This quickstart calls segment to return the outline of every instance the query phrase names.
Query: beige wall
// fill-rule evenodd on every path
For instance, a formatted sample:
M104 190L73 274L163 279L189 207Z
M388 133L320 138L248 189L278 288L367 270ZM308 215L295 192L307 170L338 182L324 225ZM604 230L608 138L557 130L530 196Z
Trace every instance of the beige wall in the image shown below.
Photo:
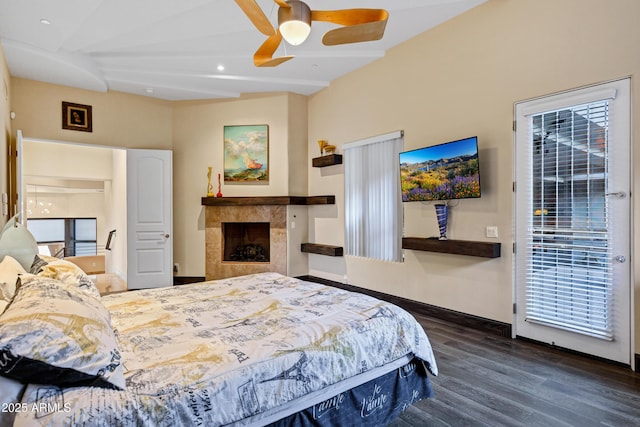
M9 72L1 43L0 46L0 136L0 193L8 193L9 185L8 147L11 140L11 122L10 117L11 93L11 85ZM0 224L4 224L8 218L7 215L3 215L0 209Z
M224 101L214 101L180 102L175 104L173 118L174 182L174 260L180 264L180 275L205 275L205 259L204 210L200 203L207 190L207 167L213 167L214 178L214 193L217 193L217 173L223 173L223 126L230 125L269 124L269 184L222 184L221 192L226 196L280 196L300 193L304 189L295 187L289 182L293 159L301 159L297 172L305 181L307 176L306 157L306 98L302 104L300 96L287 94L265 94Z
M23 163L23 174L29 183L38 183L37 177L41 179L48 178L102 181L111 180L113 171L112 149L74 144L60 144L48 142L33 141L25 138L23 142L23 152L24 158L29 160ZM35 180L28 180L32 176Z
M214 188L217 193L217 173L222 173L223 150L222 145L224 125L269 124L269 183L257 185L222 185L222 193L227 196L257 196L306 195L307 179L307 144L306 140L307 124L306 97L293 94L266 94L246 96L238 99L185 102L165 102L146 97L115 92L101 93L16 78L11 78L11 84L14 94L11 106L17 116L12 129L22 129L24 137L129 148L172 149L174 153L174 261L180 265L179 275L204 276L204 217L200 198L206 194L208 166L212 166L214 173ZM93 106L93 132L89 133L61 129L61 104L62 100ZM292 179L289 171L294 168L298 179Z
M308 125L307 96L288 94L288 138L289 142L288 159L288 195L307 195L308 185L307 139Z
M333 82L330 87L309 98L309 149L312 154L316 139L325 138L338 145L355 140L400 129L405 130L405 148L410 149L474 135L479 137L483 194L481 199L463 200L452 209L449 236L457 239L484 240L485 226L498 225L503 257L494 260L407 251L405 263L383 263L350 258L329 261L310 256L310 273L335 278L346 274L349 283L504 322L512 323L512 219L513 143L512 123L514 102L556 92L640 73L640 56L636 53L640 40L640 27L634 22L640 14L640 2L633 0L604 1L600 0L491 0L484 4L387 52L385 58ZM343 175L323 176L319 170L310 169L309 193L336 193L338 211L310 218L310 234L340 244L343 240ZM405 211L407 234L426 236L438 235L433 204L406 204ZM640 136L640 88L633 83L634 141ZM635 263L635 277L640 278L639 264ZM639 299L640 283L635 284L635 295ZM640 211L637 200L634 204L635 218ZM638 184L640 174L634 173L634 185ZM635 240L635 253L640 249L640 241ZM633 164L638 164L639 154L636 150Z
M11 84L13 95L10 108L17 113L12 125L14 132L20 129L25 137L129 148L172 149L172 103L147 97L114 92L102 93L17 78L11 78ZM62 101L88 105L92 105L92 132L84 132L62 129Z

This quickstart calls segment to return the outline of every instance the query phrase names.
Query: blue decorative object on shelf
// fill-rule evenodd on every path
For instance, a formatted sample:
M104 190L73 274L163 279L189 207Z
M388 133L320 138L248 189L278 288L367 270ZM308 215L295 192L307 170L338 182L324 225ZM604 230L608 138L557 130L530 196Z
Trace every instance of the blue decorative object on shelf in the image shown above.
M436 215L440 234L439 240L447 240L446 234L448 214L448 206L444 204L435 204Z

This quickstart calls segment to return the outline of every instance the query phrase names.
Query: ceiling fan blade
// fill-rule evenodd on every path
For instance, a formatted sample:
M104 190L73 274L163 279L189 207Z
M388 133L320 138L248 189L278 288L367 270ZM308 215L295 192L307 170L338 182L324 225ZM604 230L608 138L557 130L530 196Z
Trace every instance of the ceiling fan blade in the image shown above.
M272 36L275 32L275 30L273 26L262 10L258 5L255 0L235 0L238 5L243 11L259 31L268 36Z
M273 58L273 55L278 48L282 40L282 36L278 30L272 35L257 49L254 55L254 64L258 67L273 67L278 65L293 58L293 55L289 55Z
M320 21L333 23L344 26L350 26L375 22L378 21L383 21L386 23L389 15L387 11L383 9L346 9L342 10L320 11L312 10L312 21Z
M379 40L383 37L386 24L386 21L379 21L369 23L343 27L331 30L324 34L322 40L323 44L329 46L344 44Z
M383 9L344 9L346 10L326 11L312 11L312 20L335 23L344 27L328 31L323 37L323 44L331 46L335 45L368 41L378 40L382 38L389 15L387 11Z
M284 0L275 0L273 1L281 7L290 8L291 6Z

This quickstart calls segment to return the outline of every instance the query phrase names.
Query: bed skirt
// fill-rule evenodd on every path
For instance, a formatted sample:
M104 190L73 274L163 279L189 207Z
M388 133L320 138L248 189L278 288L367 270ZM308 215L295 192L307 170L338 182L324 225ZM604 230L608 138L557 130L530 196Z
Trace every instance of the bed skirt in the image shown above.
M344 392L335 395L319 403L270 424L269 427L347 426L354 426L381 427L386 426L408 407L417 401L433 397L434 393L423 362L414 358L411 362L386 374Z

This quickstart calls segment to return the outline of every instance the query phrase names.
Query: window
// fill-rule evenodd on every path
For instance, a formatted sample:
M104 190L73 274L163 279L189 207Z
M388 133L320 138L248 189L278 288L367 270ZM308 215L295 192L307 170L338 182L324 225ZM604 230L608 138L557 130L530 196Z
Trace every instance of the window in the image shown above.
M345 247L347 255L365 257L388 261L402 261L402 207L399 178L399 154L404 148L403 131L392 133L344 145L345 183Z
M558 110L554 110L531 116L533 143L532 159L533 169L531 232L529 237L532 253L529 265L530 272L528 286L529 297L527 307L529 320L561 325L566 328L609 338L611 333L609 305L612 282L609 261L611 254L607 224L609 220L606 197L608 125L609 101L605 100Z
M97 255L97 218L36 218L27 220L27 227L35 238L39 246L46 247L50 255L59 257L87 255Z

